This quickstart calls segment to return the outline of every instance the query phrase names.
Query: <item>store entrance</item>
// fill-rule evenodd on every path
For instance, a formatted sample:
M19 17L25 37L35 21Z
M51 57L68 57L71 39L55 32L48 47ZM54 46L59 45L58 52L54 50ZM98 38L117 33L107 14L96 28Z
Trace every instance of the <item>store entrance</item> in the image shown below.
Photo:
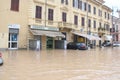
M9 42L8 40L9 44L8 42L8 48L11 49L17 49L18 47L18 34L16 33L9 33Z
M53 37L47 37L47 49L53 49Z

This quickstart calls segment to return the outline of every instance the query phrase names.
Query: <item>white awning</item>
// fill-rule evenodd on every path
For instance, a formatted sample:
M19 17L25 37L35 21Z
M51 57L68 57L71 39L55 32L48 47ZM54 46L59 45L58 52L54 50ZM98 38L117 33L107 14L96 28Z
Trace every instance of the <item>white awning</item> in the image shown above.
M78 31L73 31L72 33L86 38L90 40L100 40L102 39L96 36L85 34L83 34Z
M65 38L65 35L60 32L54 31L49 31L37 30L32 30L31 28L30 32L31 31L33 35L45 35L51 37L61 37Z
M112 36L110 35L105 35L104 34L105 40L112 40Z

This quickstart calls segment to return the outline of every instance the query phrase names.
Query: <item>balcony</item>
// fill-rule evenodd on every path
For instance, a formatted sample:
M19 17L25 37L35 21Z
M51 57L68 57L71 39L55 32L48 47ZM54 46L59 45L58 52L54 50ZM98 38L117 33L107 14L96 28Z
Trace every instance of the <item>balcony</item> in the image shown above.
M76 31L79 27L80 26L70 23L62 22L58 22L58 26L59 28L63 28L76 29Z
M42 20L40 19L35 18L35 23L42 23Z
M50 2L54 2L56 0L47 0Z
M102 27L99 27L98 30L99 33L107 33L105 32L106 30L106 29Z
M57 27L58 26L58 22L57 22L50 20L46 20L46 21L42 19L34 18L29 18L29 25L34 25L32 24L37 25L48 26L53 27Z

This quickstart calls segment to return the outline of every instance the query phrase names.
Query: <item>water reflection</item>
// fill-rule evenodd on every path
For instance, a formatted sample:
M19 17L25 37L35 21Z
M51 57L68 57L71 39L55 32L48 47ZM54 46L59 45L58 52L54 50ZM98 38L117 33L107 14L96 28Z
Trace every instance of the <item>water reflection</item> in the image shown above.
M0 80L50 80L48 79L53 80L120 80L120 70L119 72L120 66L120 55L119 53L120 49L118 48L101 48L103 49L95 48L97 49L92 49L84 51L78 50L46 50L34 51L30 50L28 51L24 50L12 51L4 51L3 54L4 63L6 63L2 66L0 66Z

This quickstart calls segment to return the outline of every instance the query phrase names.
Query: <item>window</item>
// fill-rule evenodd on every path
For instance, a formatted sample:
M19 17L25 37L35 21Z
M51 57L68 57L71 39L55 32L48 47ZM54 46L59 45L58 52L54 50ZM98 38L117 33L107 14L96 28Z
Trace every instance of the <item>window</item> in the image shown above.
M118 32L118 25L116 25L116 32Z
M88 19L88 27L91 27L91 19Z
M94 9L93 14L96 14L96 7L93 7L93 11Z
M64 0L61 0L61 3L64 4Z
M84 11L88 10L87 9L87 3L85 1L84 6Z
M110 14L108 12L108 21L110 18Z
M64 4L68 5L68 0L61 0L61 3Z
M102 10L99 9L98 12L98 14L101 18L102 16Z
M105 20L107 16L106 12L105 11Z
M100 21L99 23L99 27L102 27L102 25Z
M53 9L48 9L48 20L53 20L53 11L54 13Z
M104 24L104 29L106 29L106 24Z
M106 27L107 31L110 31L110 25L108 24L106 24Z
M78 25L78 16L75 15L74 18L74 24L77 25Z
M96 28L96 21L94 19L94 28Z
M42 14L42 7L38 6L36 6L36 13L35 18L37 18L41 19L42 17L41 18Z
M89 3L88 8L88 12L91 12L91 5Z
M64 11L62 14L62 21L65 22L66 22L66 15L67 15Z
M98 11L98 15L100 16L100 8Z
M11 10L15 11L19 11L19 0L11 0Z
M78 8L82 10L82 1L80 0L78 0Z
M84 26L85 26L85 18L83 16L81 19L81 25Z
M73 7L78 8L78 0L73 0Z

